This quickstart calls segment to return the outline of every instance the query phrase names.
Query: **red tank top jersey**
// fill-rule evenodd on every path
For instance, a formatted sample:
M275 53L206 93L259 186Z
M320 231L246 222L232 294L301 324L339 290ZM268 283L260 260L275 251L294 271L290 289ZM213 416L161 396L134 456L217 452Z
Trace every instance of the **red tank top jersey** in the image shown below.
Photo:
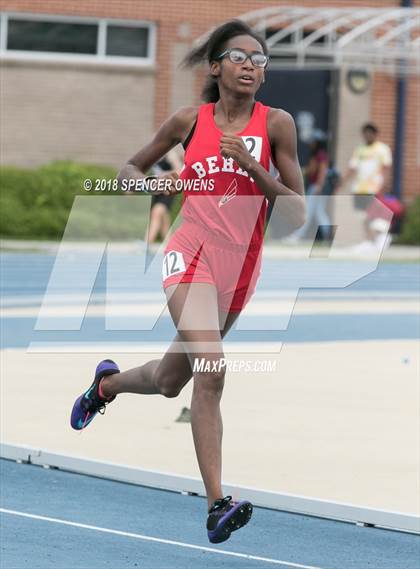
M183 192L182 215L184 220L203 226L212 233L234 244L253 247L262 244L267 206L267 200L253 179L232 160L224 158L220 153L220 139L223 133L216 125L214 118L214 103L208 103L199 107L195 130L185 153L184 164L180 176L183 181ZM267 130L267 115L269 108L259 102L255 102L249 124L236 136L241 136L251 155L268 171L271 156L270 145Z

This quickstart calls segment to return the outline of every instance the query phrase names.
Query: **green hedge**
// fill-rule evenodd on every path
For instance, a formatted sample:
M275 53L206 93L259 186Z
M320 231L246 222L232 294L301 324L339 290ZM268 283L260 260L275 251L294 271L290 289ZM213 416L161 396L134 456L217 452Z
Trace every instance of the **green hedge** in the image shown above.
M417 197L414 201L408 208L405 214L402 227L402 230L397 240L398 245L399 244L420 245L420 197Z
M98 200L99 194L103 196L115 196L117 192L88 192L83 189L84 179L96 180L101 179L113 180L116 175L116 170L110 167L59 161L34 169L23 169L9 166L0 168L0 233L2 237L29 239L58 239L62 237L76 196L88 196L89 202L83 201L83 207L73 209L73 222L71 238L94 239L105 235L113 239L134 238L143 239L148 219L150 205L147 196L127 196L119 201L121 208L112 206L112 212L109 206L116 203L104 199Z

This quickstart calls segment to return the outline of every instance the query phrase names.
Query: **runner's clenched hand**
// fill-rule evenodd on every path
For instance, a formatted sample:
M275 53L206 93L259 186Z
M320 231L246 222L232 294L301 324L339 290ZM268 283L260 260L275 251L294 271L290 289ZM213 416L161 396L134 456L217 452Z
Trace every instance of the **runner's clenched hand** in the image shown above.
M242 169L246 170L250 168L254 160L254 159L247 149L243 140L240 136L229 134L223 134L220 140L220 151L222 156L226 158L232 158Z

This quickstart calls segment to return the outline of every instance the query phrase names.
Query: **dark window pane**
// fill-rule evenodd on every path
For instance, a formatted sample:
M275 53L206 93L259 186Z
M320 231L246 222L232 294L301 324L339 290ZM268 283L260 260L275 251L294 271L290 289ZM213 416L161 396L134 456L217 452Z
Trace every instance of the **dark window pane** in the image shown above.
M26 21L10 19L8 25L8 37L7 48L13 50L20 50L50 52L88 54L96 54L97 50L97 40L98 28L97 24L84 24L38 21Z
M118 26L114 26L108 25L107 30L107 40L106 53L107 55L135 57L146 57L149 55L147 50L149 33L149 28L142 28Z

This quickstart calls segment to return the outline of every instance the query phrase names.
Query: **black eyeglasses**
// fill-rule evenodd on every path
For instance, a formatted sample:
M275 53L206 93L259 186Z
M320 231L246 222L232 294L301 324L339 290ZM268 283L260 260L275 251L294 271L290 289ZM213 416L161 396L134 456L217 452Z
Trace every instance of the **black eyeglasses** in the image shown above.
M249 58L251 62L255 67L264 68L266 67L268 63L269 57L263 53L257 52L250 54L247 53L241 49L237 48L233 48L225 51L217 58L221 59L227 55L232 63L241 64L245 62Z

